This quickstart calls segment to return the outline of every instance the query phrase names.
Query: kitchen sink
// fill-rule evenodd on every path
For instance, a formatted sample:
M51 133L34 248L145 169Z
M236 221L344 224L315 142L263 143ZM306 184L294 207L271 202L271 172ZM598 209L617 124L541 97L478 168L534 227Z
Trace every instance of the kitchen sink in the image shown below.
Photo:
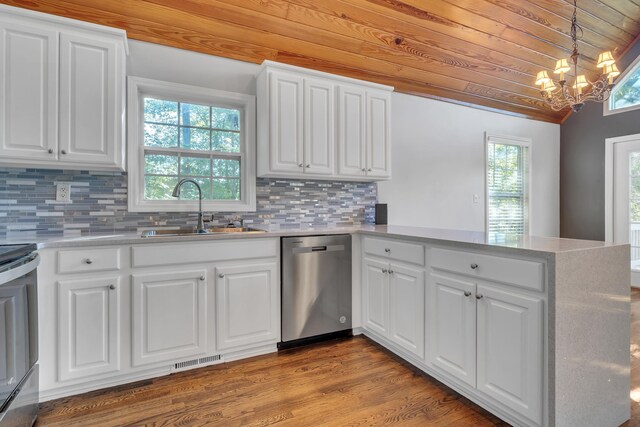
M190 236L205 235L223 233L263 233L267 231L248 227L219 227L217 228L206 229L207 233L198 233L193 229L171 229L149 230L142 231L141 237L147 238L148 237L163 237L186 236Z

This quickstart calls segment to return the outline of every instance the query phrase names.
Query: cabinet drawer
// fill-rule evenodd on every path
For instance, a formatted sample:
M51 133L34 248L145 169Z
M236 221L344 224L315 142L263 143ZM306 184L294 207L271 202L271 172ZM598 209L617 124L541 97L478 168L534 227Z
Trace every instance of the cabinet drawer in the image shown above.
M423 245L398 241L394 240L370 238L365 238L363 245L364 251L368 254L418 265L423 266L425 262L425 250Z
M62 250L58 252L58 274L90 272L116 270L120 270L120 248L114 247L112 248L105 248L93 249L89 248L80 250Z
M145 244L132 247L132 267L147 267L229 260L278 257L279 251L279 239L250 238L239 240L226 240L202 242L198 242L155 244Z
M544 291L544 263L538 262L466 252L434 248L431 254L431 268L449 271L490 280L506 283L525 288L538 291Z

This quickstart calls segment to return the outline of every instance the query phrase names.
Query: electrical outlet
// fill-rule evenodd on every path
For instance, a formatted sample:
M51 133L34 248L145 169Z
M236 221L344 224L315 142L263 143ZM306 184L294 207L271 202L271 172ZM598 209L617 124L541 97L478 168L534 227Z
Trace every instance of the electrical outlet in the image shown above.
M473 194L473 203L475 204L479 203L479 195L477 194Z
M58 183L56 186L56 201L59 202L71 202L70 191L70 184L68 183Z

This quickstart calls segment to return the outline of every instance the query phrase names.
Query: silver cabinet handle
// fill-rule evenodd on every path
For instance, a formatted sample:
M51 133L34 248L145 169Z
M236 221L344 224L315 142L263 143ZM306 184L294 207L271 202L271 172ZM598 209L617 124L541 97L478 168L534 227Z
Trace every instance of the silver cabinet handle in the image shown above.
M388 270L386 269L382 269L382 273L386 274L387 272L388 274Z
M66 150L62 149L64 150L61 150L61 154L65 155L66 153L67 155Z
M87 264L91 264L94 262L89 258L88 258L83 261Z
M219 278L224 278L225 276L225 274L221 273L217 276L219 276Z
M469 297L471 294L471 292L467 291L465 291L464 294L465 297Z
M309 168L312 166L309 164L308 164L304 167Z
M372 171L372 168L369 168L367 169L369 173L370 172Z
M478 264L474 263L470 265L470 268L474 270L478 268Z
M476 297L477 300L479 300L483 298L483 295L481 294L477 294Z
M390 253L391 251L391 249L389 248L385 248L385 253Z
M203 281L207 278L203 275L201 276L200 276L199 280L202 281Z
M117 287L113 284L112 283L109 287L110 290L115 290L116 288Z
M299 163L298 166L299 167L303 167L303 163Z
M52 154L53 153L53 149L49 148L48 151L49 154Z

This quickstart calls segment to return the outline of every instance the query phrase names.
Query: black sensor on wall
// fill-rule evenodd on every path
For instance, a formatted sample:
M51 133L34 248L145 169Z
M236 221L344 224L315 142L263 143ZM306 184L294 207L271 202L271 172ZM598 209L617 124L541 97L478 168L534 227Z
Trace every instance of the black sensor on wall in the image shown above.
M375 224L378 225L386 225L387 223L387 204L375 204Z

